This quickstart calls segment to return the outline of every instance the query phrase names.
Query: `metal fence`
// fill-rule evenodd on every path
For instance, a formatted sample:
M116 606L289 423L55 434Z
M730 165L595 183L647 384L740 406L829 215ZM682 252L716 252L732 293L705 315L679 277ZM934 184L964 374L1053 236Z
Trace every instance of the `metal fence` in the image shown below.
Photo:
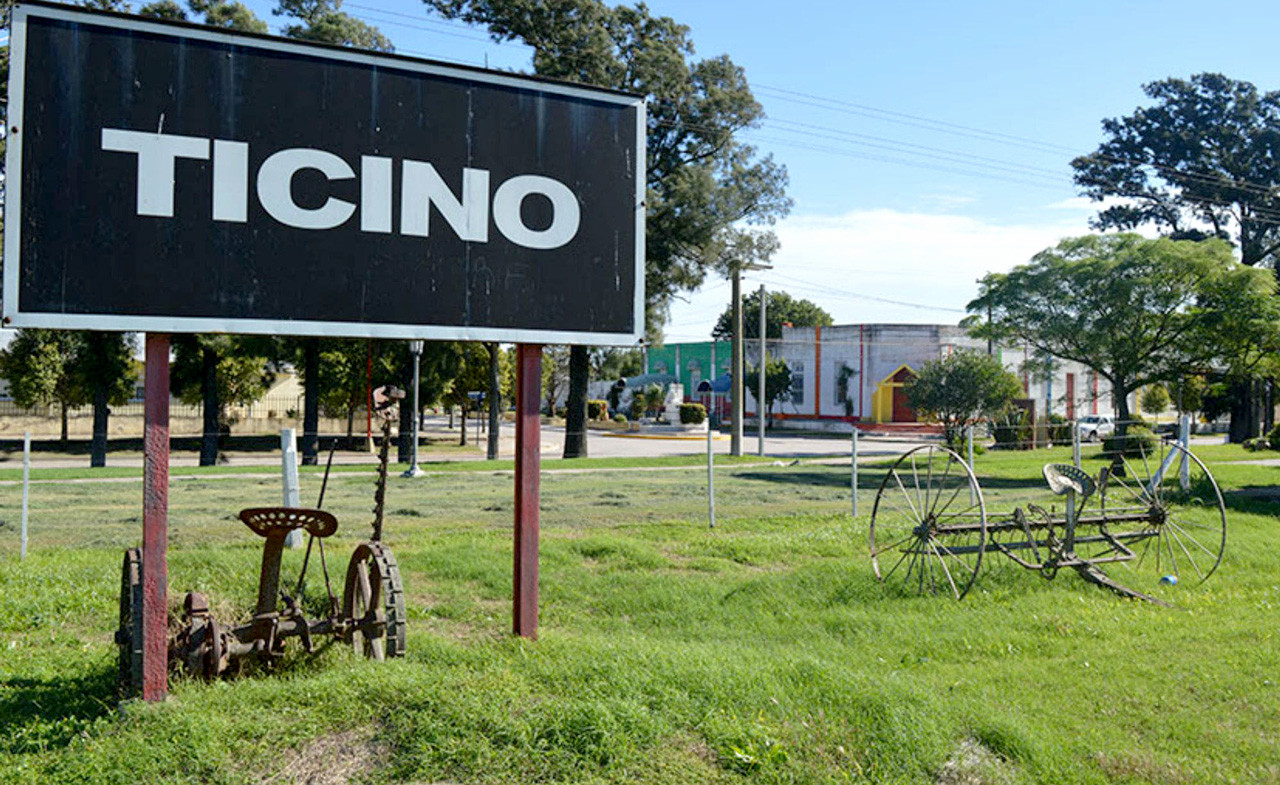
M246 406L233 405L227 407L229 415L238 420L251 419L294 419L302 417L303 401L302 395L267 396ZM58 420L61 416L61 409L58 405L27 407L22 407L12 400L0 400L0 417L23 417ZM185 403L179 399L170 398L170 418L200 418L203 414L203 403ZM111 417L144 417L144 401L140 398L134 398L124 404L110 407ZM68 419L92 418L94 408L90 405L70 407L67 412ZM343 411L330 416L346 416Z

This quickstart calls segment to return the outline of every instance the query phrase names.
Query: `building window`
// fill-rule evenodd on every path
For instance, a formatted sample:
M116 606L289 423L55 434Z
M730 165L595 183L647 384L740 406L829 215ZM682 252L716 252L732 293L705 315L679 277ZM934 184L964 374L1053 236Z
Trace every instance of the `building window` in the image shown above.
M791 403L798 406L804 404L804 362L790 362L791 372Z

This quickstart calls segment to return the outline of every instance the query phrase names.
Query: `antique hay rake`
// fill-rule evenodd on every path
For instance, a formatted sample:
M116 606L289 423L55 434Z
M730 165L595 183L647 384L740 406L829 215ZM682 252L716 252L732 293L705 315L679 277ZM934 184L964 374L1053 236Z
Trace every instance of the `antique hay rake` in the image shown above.
M1090 581L1127 596L1161 602L1142 591L1117 582L1100 567L1113 564L1131 586L1148 587L1158 583L1203 582L1219 567L1225 547L1226 511L1218 485L1203 462L1178 442L1162 442L1155 451L1120 457L1093 476L1070 464L1048 464L1043 470L1050 492L1063 497L1064 510L1027 503L1000 514L989 513L984 493L971 467L955 452L939 446L923 446L905 454L892 465L877 494L870 524L870 554L877 579L906 593L945 594L962 599L976 581L986 554L996 552L1050 579L1062 568L1071 568ZM993 477L986 482L994 499L1026 482Z

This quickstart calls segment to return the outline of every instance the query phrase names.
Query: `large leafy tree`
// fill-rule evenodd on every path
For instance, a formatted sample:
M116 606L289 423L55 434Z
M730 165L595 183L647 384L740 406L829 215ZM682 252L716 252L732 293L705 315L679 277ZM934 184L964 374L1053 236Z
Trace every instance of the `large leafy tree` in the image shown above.
M969 351L956 351L944 357L924 363L917 376L906 385L905 392L910 407L926 418L942 423L947 443L954 447L962 443L964 428L988 418L994 418L1006 410L1014 400L1022 395L1022 385L1014 374L1005 369L999 361L987 355Z
M91 450L91 467L105 466L110 406L123 404L133 395L137 369L133 360L134 342L130 334L103 332L23 329L0 355L0 374L9 382L11 396L22 407L58 405L61 416L61 440L65 443L68 438L68 408L92 403L94 416Z
M1105 139L1093 153L1072 160L1075 181L1085 195L1095 201L1120 200L1102 210L1094 221L1096 228L1129 230L1151 225L1176 238L1216 237L1234 242L1245 265L1275 265L1280 236L1280 92L1260 93L1253 84L1206 72L1185 80L1172 78L1150 83L1142 88L1155 105L1137 108L1131 116L1103 120Z
M110 406L125 404L134 394L137 376L137 365L133 357L136 347L133 336L127 333L84 331L73 334L76 351L70 373L73 383L93 406L93 423L91 447L91 467L106 466L106 459Z
M67 331L32 329L20 329L10 344L0 354L0 373L8 382L10 394L16 404L24 408L57 405L60 411L61 441L66 444L68 438L68 410L85 402L80 390L74 382L71 371L75 354L75 334Z
M1237 263L1226 241L1152 240L1133 234L1109 234L1068 239L1036 255L1029 263L1002 274L990 274L981 281L981 294L966 307L979 318L990 312L990 322L976 326L977 334L1024 342L1034 349L1083 364L1110 382L1121 434L1130 415L1128 394L1141 386L1175 379L1211 367L1256 366L1274 355L1280 318L1273 275Z
M186 9L175 0L158 0L142 6L138 9L138 15L175 21L186 21L190 19L188 11L198 17L198 21L211 26L246 32L268 33L267 24L259 18L244 4L230 0L188 0Z
M800 327L830 326L834 323L830 314L816 304L806 299L797 299L782 291L767 291L766 296L765 328L767 339L781 339L784 324ZM759 320L760 294L758 290L743 296L743 330L745 338L759 339ZM721 314L712 331L712 337L718 340L729 339L732 334L732 306Z
M341 0L280 0L272 13L293 18L297 22L285 26L282 31L285 36L297 39L340 46L391 52L394 48L390 40L376 28L341 11Z
M172 342L174 357L170 378L170 387L173 394L188 404L201 403L203 412L202 435L199 466L216 465L218 458L220 436L231 428L227 406L251 404L266 391L274 375L262 338L214 334L176 335Z
M648 99L645 290L649 334L656 338L673 295L700 286L710 270L728 271L732 265L767 259L778 246L769 226L790 209L784 168L734 137L737 132L758 123L764 114L751 92L742 69L725 55L696 61L689 29L668 17L652 16L644 5L611 7L601 0L561 0L552 4L535 0L424 0L427 6L443 16L485 26L496 40L519 41L533 47L533 71L543 76L634 92ZM566 425L570 434L585 434L586 400L590 355L584 346L570 351L571 403ZM565 457L586 456L586 438L566 438Z
M1131 229L1152 225L1173 238L1217 237L1233 242L1244 265L1273 267L1280 276L1277 258L1280 247L1280 92L1260 92L1252 83L1204 72L1185 80L1170 78L1143 86L1153 105L1137 108L1132 115L1102 121L1106 138L1095 152L1072 161L1077 185L1093 200L1113 199L1114 203L1100 212L1094 224L1099 228ZM1264 379L1237 372L1227 379L1231 413L1231 439L1238 442L1256 434L1271 423L1271 408L1258 406Z

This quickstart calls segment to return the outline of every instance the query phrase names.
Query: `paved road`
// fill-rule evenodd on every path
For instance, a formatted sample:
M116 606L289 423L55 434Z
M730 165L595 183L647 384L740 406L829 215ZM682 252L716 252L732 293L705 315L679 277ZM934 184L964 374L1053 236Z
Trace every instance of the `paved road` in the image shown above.
M590 431L588 437L588 452L591 457L657 457L681 455L706 454L705 436L683 437L646 433L635 435ZM803 435L789 435L781 432L768 434L765 441L765 455L776 458L806 458L824 456L848 456L851 448L850 438L846 435L817 436ZM859 456L869 458L902 453L924 442L908 439L864 436L859 439ZM544 457L558 457L563 453L564 429L559 427L543 427L542 432L542 450ZM713 451L719 455L729 455L731 442L726 434L713 437ZM505 428L499 452L505 457L514 453L514 429L508 434ZM743 437L743 454L757 455L759 441L756 434Z
M589 431L588 452L591 457L657 457L706 454L706 437L647 432L626 435L602 431ZM786 434L782 432L767 436L765 449L768 457L783 459L847 456L851 447L848 435L815 436ZM859 441L860 458L870 459L902 453L923 442L909 438L862 436ZM424 449L419 456L421 462L457 460L478 460L484 457L484 434L477 443L473 429L469 434L470 449L465 451ZM230 452L227 457L229 466L280 466L280 452ZM564 427L543 426L540 451L545 459L562 456L565 433ZM36 452L33 456L33 466L45 467L87 467L88 457ZM452 442L460 436L456 427L451 430L445 417L429 417L422 432L438 442ZM334 462L341 464L373 464L377 456L365 451L345 451L335 454ZM514 424L502 424L499 451L500 458L513 458L515 449ZM142 467L142 454L113 452L108 455L108 465L115 467ZM170 465L174 469L198 465L196 453L174 453ZM716 434L712 448L719 455L729 455L730 441L727 435ZM755 455L758 447L757 436L753 433L743 437L743 454ZM0 467L20 467L22 458L20 451L0 460Z

